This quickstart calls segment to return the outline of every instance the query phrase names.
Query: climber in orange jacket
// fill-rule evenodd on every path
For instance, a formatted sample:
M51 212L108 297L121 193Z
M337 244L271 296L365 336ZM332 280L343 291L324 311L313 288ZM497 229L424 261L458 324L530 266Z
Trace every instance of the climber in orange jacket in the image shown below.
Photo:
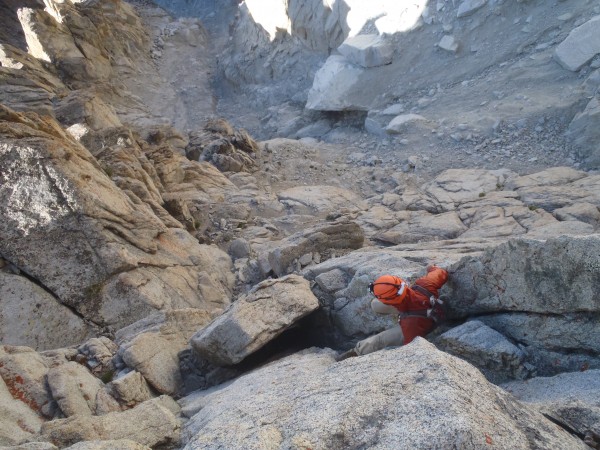
M425 276L419 278L410 286L399 277L391 275L383 275L369 285L369 290L375 297L371 303L371 308L377 313L398 316L399 325L358 342L354 348L340 355L338 361L354 356L367 354L389 346L397 346L410 343L416 336L424 336L435 328L436 321L440 319L439 290L448 280L448 271L434 265L429 265Z

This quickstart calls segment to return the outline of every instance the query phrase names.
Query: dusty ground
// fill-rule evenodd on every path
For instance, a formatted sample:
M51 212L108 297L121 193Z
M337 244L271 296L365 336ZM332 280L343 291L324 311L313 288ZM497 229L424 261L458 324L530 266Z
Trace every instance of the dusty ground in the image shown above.
M235 4L210 12L211 1L203 1L203 24L186 17L177 21L148 1L135 1L138 10L154 34L156 71L170 89L170 95L154 90L148 94L156 113L171 117L175 125L186 131L199 127L206 118L215 115L225 117L236 126L246 129L254 136L264 141L275 136L272 124L279 119L301 116L313 122L326 118L333 129L319 140L307 139L315 150L308 155L291 147L286 154L263 154L262 161L275 184L327 184L348 187L366 196L394 187L394 173L414 174L416 180L425 180L448 168L506 168L522 174L535 172L553 166L578 166L564 133L574 114L585 105L578 89L587 74L567 72L553 60L551 44L558 42L567 34L562 27L566 10L574 17L586 18L593 12L590 6L580 2L560 2L553 8L540 3L529 16L524 16L521 5L500 20L471 24L469 29L451 29L464 42L457 55L446 54L442 49L428 54L413 44L431 45L418 29L414 38L398 37L399 44L413 65L409 70L389 65L389 90L385 95L370 93L382 109L386 104L401 103L406 111L423 115L427 120L426 124L401 135L379 136L367 133L363 127L366 112L342 113L307 112L300 103L289 102L273 105L267 110L257 87L235 92L219 89L215 60L227 44L234 18ZM191 5L187 13L199 10ZM437 25L441 30L446 17Z

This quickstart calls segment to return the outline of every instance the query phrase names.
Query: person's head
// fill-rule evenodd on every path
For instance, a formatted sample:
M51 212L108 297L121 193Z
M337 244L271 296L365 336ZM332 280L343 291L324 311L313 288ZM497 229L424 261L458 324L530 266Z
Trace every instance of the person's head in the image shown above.
M380 301L385 304L398 304L402 302L407 295L406 284L403 280L398 277L391 275L383 275L375 280L374 282L369 284L369 291Z

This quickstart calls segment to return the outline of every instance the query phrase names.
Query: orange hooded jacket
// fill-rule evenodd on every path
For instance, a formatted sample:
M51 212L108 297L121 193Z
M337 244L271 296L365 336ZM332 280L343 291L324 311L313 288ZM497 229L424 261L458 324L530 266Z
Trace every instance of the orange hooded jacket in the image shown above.
M423 311L432 308L429 297L411 287L407 287L407 294L401 303L395 304L393 300L387 303L397 308L401 312L399 323L403 333L404 339L404 344L408 344L417 336L424 336L434 329L435 325L434 320L428 317L414 316L410 315L411 311ZM417 279L413 284L423 287L437 298L439 295L439 289L448 281L448 272L445 270L436 266L428 266L426 275ZM401 316L407 312L409 315L405 317Z

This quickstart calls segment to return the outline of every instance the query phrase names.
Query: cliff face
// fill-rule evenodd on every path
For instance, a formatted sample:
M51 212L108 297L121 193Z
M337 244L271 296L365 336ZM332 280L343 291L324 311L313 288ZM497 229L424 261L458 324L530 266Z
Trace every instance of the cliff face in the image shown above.
M551 14L540 2L519 3L516 13L504 2L464 2L397 11L385 0L364 12L358 2L247 2L212 12L213 1L198 6L205 19L175 18L148 2L10 0L0 4L0 398L0 446L40 441L40 448L64 448L84 440L89 448L219 448L328 448L409 446L416 448L498 445L519 448L581 448L584 444L545 418L537 409L595 446L599 421L597 396L579 394L529 407L490 383L512 382L510 389L527 401L536 396L514 381L571 372L557 381L567 388L598 371L600 176L593 169L594 98L598 87L594 56L571 75L564 47L595 39L593 8L577 5L548 30L533 19ZM370 310L367 283L387 272L412 280L431 262L447 268L452 276L442 291L450 321L427 338L404 347L337 364L329 347L347 348L366 336L398 325ZM518 88L529 89L532 74L554 79L519 98L496 94L498 126L476 130L471 118L491 111L467 111L469 102L488 94L476 88L481 80L502 83L519 72ZM566 128L589 144L575 168L562 166ZM465 55L447 39L431 54L422 47L442 33L462 42L480 38L481 46ZM492 56L485 52L494 31L508 33L518 22L528 37L511 36ZM347 104L349 112L330 112L334 107L303 108L312 105ZM564 95L533 101L559 84ZM222 384L274 359L281 359L227 385ZM432 432L424 436L409 432L415 421ZM415 22L403 30L390 29L412 14ZM440 82L441 71L427 70L446 61L446 84ZM543 122L530 122L540 110L551 107ZM269 138L259 143L238 124ZM468 87L473 98L451 103ZM258 14L261 3L282 14ZM229 433L231 422L240 425L240 434ZM423 56L407 71L405 62ZM498 159L488 149L501 149Z

